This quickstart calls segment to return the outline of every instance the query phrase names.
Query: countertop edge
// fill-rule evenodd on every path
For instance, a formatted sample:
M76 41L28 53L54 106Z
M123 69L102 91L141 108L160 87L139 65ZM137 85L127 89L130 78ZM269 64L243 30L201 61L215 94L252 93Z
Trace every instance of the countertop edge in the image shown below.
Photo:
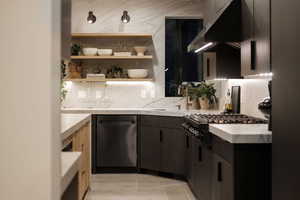
M209 130L213 135L217 136L226 141L230 143L237 144L271 144L272 142L272 135L271 133L267 133L249 134L235 134L225 131L224 130L219 128L212 124L209 125ZM230 126L229 124L226 126ZM266 132L268 132L267 129Z
M79 170L79 167L81 159L81 152L62 152L61 155L61 195L64 193L68 186L71 182L74 177Z
M62 141L63 141L69 137L79 129L85 124L90 121L91 121L91 114L87 114L87 116L83 117L83 119L78 122L73 124L71 127L66 130L62 132L61 133L61 137Z

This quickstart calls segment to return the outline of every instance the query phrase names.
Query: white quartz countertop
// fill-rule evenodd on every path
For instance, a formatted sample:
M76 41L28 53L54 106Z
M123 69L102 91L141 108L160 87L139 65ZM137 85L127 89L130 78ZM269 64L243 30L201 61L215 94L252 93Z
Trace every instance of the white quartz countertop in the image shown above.
M230 142L231 143L241 144L262 143L272 143L272 132L268 130L268 125L266 124L210 124L209 126L209 130L210 132L226 141Z
M66 189L71 182L74 177L79 170L81 154L81 152L62 152L61 155L61 194L63 194Z
M66 108L62 109L63 114L64 113L82 113L110 115L147 115L166 116L183 117L183 116L195 113L212 114L217 114L221 112L222 111L216 110L175 110L160 108Z
M62 140L64 140L66 139L76 131L80 128L86 123L91 120L91 115L89 114L61 114L61 134Z

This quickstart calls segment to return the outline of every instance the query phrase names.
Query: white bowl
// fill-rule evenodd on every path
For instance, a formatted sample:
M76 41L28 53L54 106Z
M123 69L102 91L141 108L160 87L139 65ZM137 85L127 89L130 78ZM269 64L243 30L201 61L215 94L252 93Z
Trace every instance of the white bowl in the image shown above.
M98 49L98 55L101 56L111 56L113 52L113 50L111 49Z
M83 54L86 56L95 56L97 54L97 50L99 49L95 48L83 48Z
M134 47L134 48L137 53L137 56L144 56L147 49L147 47L141 46L138 46Z
M128 73L129 78L133 78L131 79L138 78L146 78L148 75L148 70L144 69L130 69L129 68Z

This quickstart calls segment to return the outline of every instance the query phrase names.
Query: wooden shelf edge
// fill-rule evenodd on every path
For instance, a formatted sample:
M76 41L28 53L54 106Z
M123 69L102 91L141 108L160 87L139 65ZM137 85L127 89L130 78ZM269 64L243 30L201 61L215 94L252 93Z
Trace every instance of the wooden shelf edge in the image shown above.
M133 33L132 33L72 33L72 37L76 38L85 37L139 37L152 38L152 35L150 34Z
M63 79L63 81L81 82L104 82L104 83L108 81L119 82L123 81L126 82L132 82L145 81L150 82L154 80L150 78L141 79L137 79L121 78L110 78L112 79L99 80L95 80L89 79L91 80L85 79Z
M144 59L153 59L153 56L71 56L71 59L75 60L90 59L108 60L112 60L129 59L137 60Z

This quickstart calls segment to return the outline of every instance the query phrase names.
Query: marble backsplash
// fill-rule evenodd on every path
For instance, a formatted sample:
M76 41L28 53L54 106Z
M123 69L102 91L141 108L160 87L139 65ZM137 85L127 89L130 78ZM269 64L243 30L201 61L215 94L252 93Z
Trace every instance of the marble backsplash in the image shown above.
M144 107L171 108L176 108L176 105L180 104L185 100L182 98L164 98L165 78L164 72L165 68L165 18L171 16L197 18L202 17L203 7L201 0L99 0L72 0L72 32L76 33L117 33L121 32L136 33L147 33L153 35L150 52L154 55L154 59L152 63L118 63L126 68L132 67L137 68L150 68L155 82L129 83L110 83L106 85L99 83L85 83L67 82L68 91L66 99L63 103L63 107L74 108L78 107L115 108L140 108ZM224 107L226 88L231 88L232 85L239 85L242 87L241 106L242 113L259 117L263 117L257 108L257 104L260 100L268 95L267 80L227 80L225 81L215 81L217 90L217 94L220 103L219 108L223 109ZM96 24L89 24L85 21L89 10L93 10L97 18ZM120 20L123 10L128 10L132 21L128 24L123 24ZM109 66L116 63L104 63L98 64L103 67ZM106 48L109 44L100 41ZM97 64L89 63L95 67Z
M111 83L106 85L97 83L76 83L68 82L67 85L68 91L65 102L63 102L63 106L69 108L139 108L150 107L175 109L177 105L184 104L185 99L181 97L171 98L166 98L156 94L155 83L148 82L142 83ZM225 102L225 97L227 90L234 86L241 86L241 113L257 117L264 117L262 113L258 109L258 103L265 97L269 96L268 87L268 80L260 79L228 79L230 80L214 81L217 92L216 95L219 100L219 109L223 111Z

